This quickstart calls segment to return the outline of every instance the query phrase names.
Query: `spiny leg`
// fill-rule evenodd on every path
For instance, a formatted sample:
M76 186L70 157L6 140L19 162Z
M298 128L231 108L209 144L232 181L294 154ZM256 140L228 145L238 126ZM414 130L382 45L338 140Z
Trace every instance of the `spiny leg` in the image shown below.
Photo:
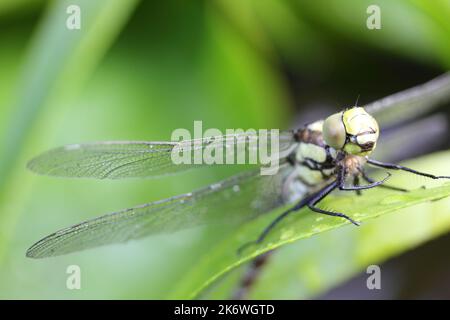
M409 172L418 175L427 177L433 179L450 179L450 176L438 176L422 172L403 166L396 164L382 162L375 160L371 159L367 159L367 163L380 167L388 169L399 170L401 170Z
M373 182L367 185L353 186L349 187L345 186L345 175L341 173L339 173L338 178L340 182L339 187L339 189L345 191L350 191L361 190L370 189L381 185L392 175L389 173L387 173L387 176L383 179L379 181L371 181Z
M339 217L343 218L359 227L359 223L353 220L353 219L342 213L324 210L314 206L321 201L325 197L335 189L341 186L342 179L338 179L334 181L316 193L312 195L307 204L307 207L313 211L319 213L332 216Z
M300 209L302 207L306 205L306 202L302 200L298 203L303 205L300 207L297 205L287 210L277 217L267 226L256 240L248 242L239 247L237 251L238 255L240 255L241 254L243 250L252 245L256 245L262 242L269 232L283 219L292 212ZM300 208L298 209L296 208L298 207Z
M247 247L261 243L272 229L282 220L288 215L292 212L297 211L306 206L311 210L315 212L331 216L344 218L345 219L357 226L361 225L351 218L346 215L342 213L324 210L314 206L321 201L325 197L334 190L341 187L342 179L338 178L320 190L313 194L301 200L298 204L284 212L276 218L267 226L256 240L247 243L238 248L237 253L240 254ZM358 190L367 189L374 186L360 186ZM377 185L384 182L387 178L374 184Z
M359 176L354 176L353 181L353 185L356 186L356 187L360 185L360 181ZM361 196L362 195L362 191L360 189L356 189L358 190L355 190L357 196Z
M334 189L337 187L341 190L361 190L371 188L375 186L355 186L351 188L345 188L345 175L344 168L340 168L338 172L338 178L331 184L328 186L335 186L331 189L330 187L329 189L325 188L315 194L307 205L311 210L315 212L332 216L344 218L352 223L357 226L359 226L359 223L353 220L353 219L342 213L325 210L314 206L319 202ZM383 181L378 182L379 184L385 182ZM387 179L388 177L384 178Z
M254 241L249 242L239 247L237 251L238 255L240 255L244 249L252 245L256 245L262 242L271 230L282 220L292 212L297 211L306 206L313 203L315 204L318 202L335 189L339 186L339 182L335 179L334 181L315 193L304 198L297 204L293 207L287 210L274 219L262 232L258 238Z
M409 190L402 188L397 187L385 184L383 184L379 186L386 189L388 189L403 192L409 192ZM364 170L361 170L361 174L364 180L368 182L369 183L374 183L375 181L375 180L369 177Z
M314 206L314 204L308 204L308 208L315 212L331 216L344 218L353 224L357 226L360 226L360 223L354 220L348 216L342 213L325 210Z

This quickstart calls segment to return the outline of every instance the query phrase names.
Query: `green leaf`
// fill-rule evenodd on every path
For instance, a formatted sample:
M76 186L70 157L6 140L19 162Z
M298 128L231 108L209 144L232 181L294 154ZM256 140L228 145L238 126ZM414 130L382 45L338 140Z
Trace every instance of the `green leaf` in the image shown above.
M349 224L341 219L319 215L306 209L288 217L270 233L263 244L250 248L239 257L236 253L236 249L242 244L257 238L263 228L283 210L280 210L244 225L222 242L211 248L187 274L174 291L171 298L195 298L209 285L227 272L261 254L279 247L315 235L318 239L323 232L339 228ZM411 191L407 193L400 193L379 188L365 191L363 196L359 197L353 195L336 195L330 196L321 203L321 207L343 212L362 222L389 213L420 204L441 199L450 195L450 184L435 181L431 181L405 173L395 172L395 176L391 179L390 184L408 187ZM408 238L409 242L398 247L404 248L418 244L417 237L426 235L427 239L437 235L450 225L450 217L448 209L443 212L437 212L431 217L427 217L433 221L418 233L416 238ZM450 160L450 152L419 159L407 165L419 169L425 168L427 163L430 172L445 174L445 164ZM371 243L365 243L365 254L370 251L373 257L381 258L383 254L376 250L379 239L373 237ZM385 248L385 257L400 250L388 240L385 244L391 246L390 250ZM390 227L396 231L400 229L407 234L409 230L404 223ZM360 232L366 227L357 228L349 225L352 234ZM312 261L309 266L314 269ZM425 183L427 188L421 188ZM323 248L314 248L319 251Z
M441 235L449 231L450 227L450 197L442 200L429 203L425 203L412 207L399 210L396 214L388 215L367 222L359 230L349 227L335 229L318 237L312 237L284 247L276 251L264 269L256 284L252 289L249 295L250 299L262 299L266 298L287 299L310 298L321 294L358 273L365 271L369 265L377 264ZM410 164L425 171L448 173L448 152L432 155L415 161ZM404 183L408 185L411 181L424 182L424 180L406 175Z

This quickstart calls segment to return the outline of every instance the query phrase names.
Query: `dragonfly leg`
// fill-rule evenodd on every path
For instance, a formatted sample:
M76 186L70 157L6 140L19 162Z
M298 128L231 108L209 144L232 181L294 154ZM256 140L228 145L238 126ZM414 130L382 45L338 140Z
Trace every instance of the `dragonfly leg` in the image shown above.
M299 210L295 208L299 205L297 205L293 207L284 212L273 220L263 231L258 238L254 241L248 242L238 248L237 252L239 256L240 255L244 249L248 248L249 246L256 245L262 242L270 231L283 219L289 214L294 211ZM302 207L306 205L306 203L305 202L302 206Z
M246 243L240 247L237 251L238 255L240 255L244 249L250 246L260 244L274 227L282 220L292 212L297 211L306 206L313 211L323 214L344 218L358 226L360 224L355 221L349 217L344 214L340 213L323 210L314 206L330 193L334 190L339 187L340 181L337 179L330 183L320 190L301 200L298 204L284 212L277 217L267 226L256 240Z
M397 187L385 184L383 184L379 186L386 189L388 189L403 192L409 192L409 190L402 188ZM361 174L364 180L368 182L369 183L373 183L376 181L374 180L368 176L364 170L361 170Z
M342 213L330 211L319 208L315 206L318 203L333 190L337 188L341 189L345 181L345 176L343 170L340 170L338 174L338 178L331 184L320 190L316 193L313 196L307 204L308 208L315 212L332 216L344 218L345 219L357 226L361 225L346 215ZM352 190L357 190L366 189L365 186L359 186L358 188Z
M375 160L371 159L367 159L367 163L380 167L388 169L399 170L401 170L409 172L418 175L427 177L433 179L450 179L450 176L438 176L422 172L406 167L396 164L382 162Z
M354 176L353 181L353 185L357 187L360 185L360 181L359 176L355 175L357 176ZM355 190L357 196L361 196L362 195L362 191L360 189L356 189L358 190Z
M338 174L339 185L339 189L345 191L352 191L370 189L378 186L383 184L391 175L390 173L387 173L387 176L383 179L379 181L371 181L373 182L367 185L351 186L349 187L345 186L345 175L342 169Z
M325 210L319 208L314 206L315 205L308 205L308 208L315 212L319 213L336 217L340 217L345 219L357 226L360 226L360 223L354 220L348 216L342 213Z

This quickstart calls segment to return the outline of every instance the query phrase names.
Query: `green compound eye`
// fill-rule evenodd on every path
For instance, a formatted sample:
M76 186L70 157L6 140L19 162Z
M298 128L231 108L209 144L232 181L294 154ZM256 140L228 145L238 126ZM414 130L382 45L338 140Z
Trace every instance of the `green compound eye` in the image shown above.
M375 119L361 107L356 107L343 111L342 120L347 135L349 139L343 148L347 153L360 156L364 156L370 154L375 148L379 133L379 127Z
M323 138L327 144L336 150L341 150L353 155L364 156L370 154L375 148L379 133L379 128L376 120L361 107L353 107L342 112L331 115L323 122Z
M323 128L323 136L326 143L334 149L339 150L343 148L346 140L346 131L344 125L342 121L342 112L334 114L330 116L324 121Z

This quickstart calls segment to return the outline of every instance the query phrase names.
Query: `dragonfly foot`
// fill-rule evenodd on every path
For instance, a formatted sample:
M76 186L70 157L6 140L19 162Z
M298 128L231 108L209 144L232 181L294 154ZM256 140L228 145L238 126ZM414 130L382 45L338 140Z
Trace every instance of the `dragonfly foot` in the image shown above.
M343 218L347 220L356 226L360 226L360 222L358 222L354 220L348 216L342 213L329 211L321 209L312 205L308 205L308 208L315 212L332 216L337 217L339 217Z
M422 172L403 166L396 164L383 162L372 159L367 159L367 163L368 163L375 166L385 168L387 169L400 170L404 171L418 175L427 177L433 179L450 179L450 176L438 176L431 174Z
M379 187L386 189L402 192L409 192L409 190L402 188L397 187L386 184L380 184ZM364 180L370 183L375 183L376 181L371 178L367 175L365 171L361 171L362 175Z

